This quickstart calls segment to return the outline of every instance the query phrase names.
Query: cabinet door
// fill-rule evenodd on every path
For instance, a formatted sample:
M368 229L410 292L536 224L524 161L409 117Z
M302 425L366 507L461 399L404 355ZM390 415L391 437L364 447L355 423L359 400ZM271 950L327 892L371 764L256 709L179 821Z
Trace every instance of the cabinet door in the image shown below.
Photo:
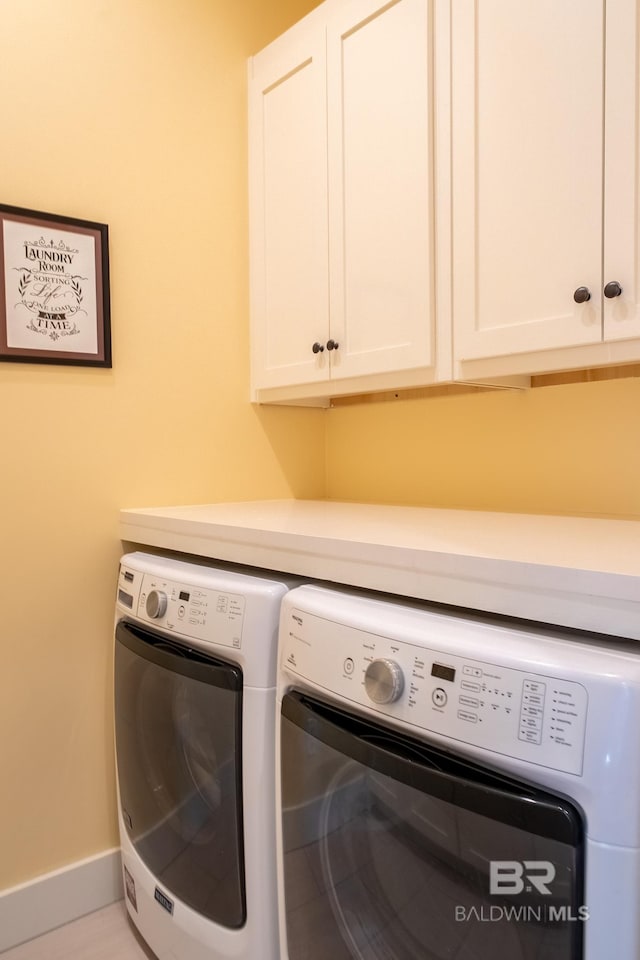
M640 20L637 0L610 0L607 4L607 62L605 116L605 203L604 288L616 281L622 289L621 295L604 298L604 340L620 340L640 336L640 125L639 120L640 98L638 71L640 44Z
M604 1L596 0L457 0L452 5L452 146L454 347L457 359L465 360L598 342L602 335L601 302L604 55ZM587 286L591 300L574 303L574 290Z
M321 380L328 377L327 352L313 354L312 347L316 341L324 345L328 337L327 142L326 137L326 48L324 24L302 22L250 61L249 81L251 284L252 347L252 385L254 389Z
M340 346L331 356L331 378L343 378L432 365L434 352L434 284L432 122L432 3L428 0L354 0L329 19L327 43L328 118L329 122L330 286L331 336Z

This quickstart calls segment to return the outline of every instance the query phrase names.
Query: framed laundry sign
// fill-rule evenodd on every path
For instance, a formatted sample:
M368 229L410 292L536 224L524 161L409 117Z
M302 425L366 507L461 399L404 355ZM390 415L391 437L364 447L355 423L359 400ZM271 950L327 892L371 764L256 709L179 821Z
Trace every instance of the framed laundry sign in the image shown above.
M24 209L0 204L0 360L9 361L111 367L108 227L103 224Z

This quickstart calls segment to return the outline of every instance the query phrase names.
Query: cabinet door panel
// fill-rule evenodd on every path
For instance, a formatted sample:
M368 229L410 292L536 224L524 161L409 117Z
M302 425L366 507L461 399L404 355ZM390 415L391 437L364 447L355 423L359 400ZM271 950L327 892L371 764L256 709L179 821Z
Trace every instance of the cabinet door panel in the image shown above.
M253 353L253 386L259 388L324 379L328 376L326 354L311 352L314 341L325 342L328 336L328 275L325 46L324 31L315 29L287 39L284 52L269 50L255 59L250 98L251 216L251 242Z
M605 227L603 284L616 281L622 286L622 295L604 301L604 335L606 340L617 340L640 336L640 94L638 82L638 68L640 48L640 20L637 0L611 0L607 4L607 79L605 117Z
M457 358L463 360L596 342L602 337L601 299L603 104L603 0L479 0L455 0L452 6L453 204L454 345ZM573 301L574 290L588 286L592 299L579 305Z
M332 378L356 376L433 364L434 289L432 193L433 165L431 156L432 76L431 5L430 0L356 0L330 20L328 30L328 78L331 336L339 342L339 349L332 357Z

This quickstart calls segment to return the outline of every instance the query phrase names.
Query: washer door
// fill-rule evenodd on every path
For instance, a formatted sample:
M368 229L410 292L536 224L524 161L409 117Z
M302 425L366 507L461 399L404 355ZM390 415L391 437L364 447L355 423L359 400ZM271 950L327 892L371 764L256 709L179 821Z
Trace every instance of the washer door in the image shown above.
M122 814L130 838L141 859L166 890L204 916L232 929L242 926L246 918L242 824L241 749L242 671L235 665L227 664L122 620L116 627L115 672L115 713L117 765Z
M583 829L581 813L569 802L347 713L294 692L283 697L281 723L282 842L288 960L506 960L578 960L583 957Z

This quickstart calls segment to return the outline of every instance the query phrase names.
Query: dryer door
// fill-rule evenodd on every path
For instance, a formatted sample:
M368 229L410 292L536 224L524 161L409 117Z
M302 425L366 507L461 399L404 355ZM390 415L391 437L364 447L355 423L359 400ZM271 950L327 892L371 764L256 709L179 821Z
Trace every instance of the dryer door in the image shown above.
M281 722L281 765L283 864L288 960L465 960L579 960L583 955L583 827L581 813L568 801L548 794L295 692L283 698Z
M241 926L246 918L242 821L241 740L242 672L236 665L224 663L122 620L116 627L115 674L115 716L117 766L122 816L135 850L164 889L206 917L232 929Z

